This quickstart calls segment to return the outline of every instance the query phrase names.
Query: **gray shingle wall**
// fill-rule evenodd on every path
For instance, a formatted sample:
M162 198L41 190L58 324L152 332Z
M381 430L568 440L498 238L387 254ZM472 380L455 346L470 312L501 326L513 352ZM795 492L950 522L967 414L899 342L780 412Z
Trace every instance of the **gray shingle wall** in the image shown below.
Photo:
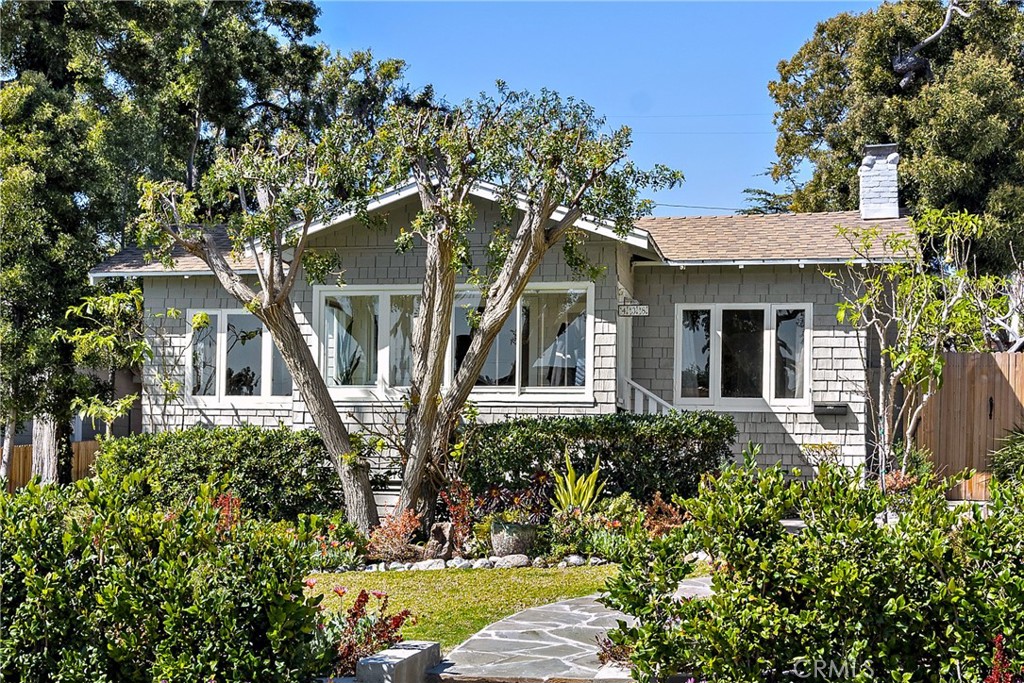
M144 371L144 428L148 430L175 428L197 424L229 425L248 422L270 427L282 423L297 428L313 425L298 394L288 401L260 406L197 406L186 400L164 400L160 376L166 374L184 382L184 351L190 335L187 309L240 308L239 304L223 291L212 277L194 276L188 279L177 277L150 277L144 279L145 305L151 317L171 306L183 311L179 320L163 320L161 338L151 340L158 356ZM595 356L587 366L594 376L593 400L570 397L560 401L526 402L478 402L482 421L489 421L513 415L568 414L615 412L615 316L617 304L615 286L616 244L607 238L591 237L587 246L593 262L609 265L606 273L594 283ZM396 284L419 285L423 276L422 251L417 249L405 254L396 253L394 242L399 226L407 225L416 210L414 201L407 201L390 210L388 230L377 231L354 225L319 234L310 243L316 249L338 249L342 257L344 283L352 285ZM363 425L378 427L399 417L400 405L385 407L372 403L345 402L337 404L344 420L354 430ZM296 284L292 299L301 328L312 349L316 346L313 327L314 290L304 279ZM559 248L549 253L533 281L550 282L578 280L566 265ZM500 219L490 205L480 202L478 224L491 227ZM486 233L482 230L474 233L471 243L475 255L482 263Z
M763 444L763 461L807 468L807 464L800 454L802 445L828 443L838 444L846 462L853 465L863 462L866 452L865 426L867 417L867 406L864 394L865 378L860 348L861 335L847 326L840 326L835 319L837 294L821 274L812 267L801 269L795 266L755 267L691 267L684 270L655 266L635 269L635 297L650 307L650 317L633 319L634 337L632 371L633 379L667 401L673 399L675 303L813 303L812 363L812 398L815 403L846 403L850 408L847 416L816 416L812 413L732 413L739 430L736 452L749 440Z

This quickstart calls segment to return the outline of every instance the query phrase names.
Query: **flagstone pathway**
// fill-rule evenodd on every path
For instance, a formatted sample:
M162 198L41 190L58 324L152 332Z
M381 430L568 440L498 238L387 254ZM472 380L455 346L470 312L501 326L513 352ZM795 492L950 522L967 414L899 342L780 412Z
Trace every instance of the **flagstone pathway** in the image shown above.
M594 680L602 666L597 659L597 638L616 626L618 620L631 621L628 617L598 603L595 595L528 609L494 623L479 632L450 652L438 666L431 670L429 680L451 683L571 683ZM682 584L677 595L700 597L710 594L710 579L689 579Z

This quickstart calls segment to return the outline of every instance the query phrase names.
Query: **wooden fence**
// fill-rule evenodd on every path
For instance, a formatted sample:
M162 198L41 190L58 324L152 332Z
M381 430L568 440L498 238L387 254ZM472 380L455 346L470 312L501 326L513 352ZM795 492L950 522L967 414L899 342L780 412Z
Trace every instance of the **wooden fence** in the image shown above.
M14 446L9 469L8 491L12 491L16 488L25 485L31 477L32 467L32 445ZM71 475L73 480L81 479L90 475L95 457L99 447L99 441L81 441L72 443L73 458Z
M950 475L969 467L979 472L975 477L955 487L949 494L952 499L987 500L991 452L999 448L1008 431L1019 425L1024 427L1024 354L1010 353L947 353L942 387L925 407L917 434L918 443L931 451L937 474Z

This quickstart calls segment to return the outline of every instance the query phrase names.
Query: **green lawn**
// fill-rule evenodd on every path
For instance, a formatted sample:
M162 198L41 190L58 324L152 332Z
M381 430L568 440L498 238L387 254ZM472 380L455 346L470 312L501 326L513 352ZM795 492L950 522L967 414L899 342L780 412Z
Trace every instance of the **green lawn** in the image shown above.
M570 598L588 595L602 590L605 580L616 572L615 566L567 568L540 569L462 570L387 572L357 572L312 575L318 581L313 591L325 594L324 603L331 610L350 604L360 589L385 591L390 597L390 604L396 611L408 607L416 618L416 624L404 627L403 634L406 639L438 641L446 652L489 624L527 608ZM332 592L335 586L344 586L349 592L342 601Z

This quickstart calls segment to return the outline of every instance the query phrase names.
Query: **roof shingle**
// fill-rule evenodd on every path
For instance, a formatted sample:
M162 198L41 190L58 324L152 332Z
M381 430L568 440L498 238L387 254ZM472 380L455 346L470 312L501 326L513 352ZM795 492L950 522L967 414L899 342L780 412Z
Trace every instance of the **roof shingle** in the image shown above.
M637 227L649 232L666 260L683 264L777 261L844 262L857 257L847 239L836 235L836 227L840 225L848 228L878 226L884 236L895 233L910 234L908 218L863 221L858 211L793 214L737 215L689 217L647 217L637 221Z
M146 260L146 250L133 246L125 248L106 259L89 272L94 277L104 277L119 276L206 273L211 273L209 266L201 259L185 251L182 247L175 245L171 253L174 264L174 269L168 269L159 261ZM231 249L230 241L225 231L214 232L215 243L238 273L255 272L256 268L255 257L245 256L234 258L230 255Z

